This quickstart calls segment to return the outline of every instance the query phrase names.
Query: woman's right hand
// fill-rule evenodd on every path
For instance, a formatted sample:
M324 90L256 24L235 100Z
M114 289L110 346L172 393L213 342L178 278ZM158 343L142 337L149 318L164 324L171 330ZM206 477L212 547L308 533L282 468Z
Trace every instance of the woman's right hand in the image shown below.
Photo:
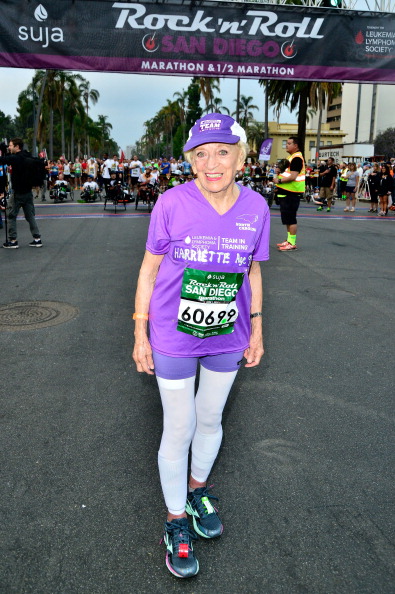
M150 375L154 375L154 364L152 356L152 351L147 335L135 340L135 342L132 356L136 364L137 371L141 373L144 372Z

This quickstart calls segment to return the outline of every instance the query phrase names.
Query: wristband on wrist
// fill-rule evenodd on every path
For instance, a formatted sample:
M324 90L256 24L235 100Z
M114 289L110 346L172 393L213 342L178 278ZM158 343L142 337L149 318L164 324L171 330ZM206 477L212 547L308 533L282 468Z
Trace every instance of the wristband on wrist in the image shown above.
M250 315L250 319L257 317L261 317L263 316L262 312L256 312L251 314Z
M143 320L147 320L149 319L149 315L148 314L140 313L133 313L133 317L132 315L133 320L141 319Z

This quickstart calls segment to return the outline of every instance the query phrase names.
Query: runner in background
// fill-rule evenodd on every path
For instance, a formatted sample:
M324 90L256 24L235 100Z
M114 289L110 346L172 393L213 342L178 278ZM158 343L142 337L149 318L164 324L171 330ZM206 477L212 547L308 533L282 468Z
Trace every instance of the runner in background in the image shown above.
M137 155L134 155L132 160L131 160L129 165L130 177L130 185L133 192L137 191L138 184L139 178L142 172L142 162L138 159Z
M77 190L81 189L82 167L79 157L76 157L75 160L73 170L74 170L75 188Z

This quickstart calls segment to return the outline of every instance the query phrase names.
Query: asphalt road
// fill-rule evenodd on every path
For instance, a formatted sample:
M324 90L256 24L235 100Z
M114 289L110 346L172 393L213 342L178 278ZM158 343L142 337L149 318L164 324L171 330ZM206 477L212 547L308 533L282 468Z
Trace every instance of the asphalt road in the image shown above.
M196 543L201 569L196 579L176 580L164 565L165 547L159 545L165 513L155 462L161 433L161 408L154 378L138 375L131 361L133 297L150 217L136 216L129 205L126 216L103 215L102 205L40 206L37 210L44 246L41 250L28 248L30 236L26 222L18 222L20 250L0 250L1 290L0 306L27 301L54 301L77 306L79 314L69 322L36 330L0 331L2 378L0 390L0 592L48 594L209 593L318 594L393 593L395 589L394 472L394 311L395 277L394 250L395 218L366 217L366 205L345 218L338 203L332 217L318 215L313 207L301 207L297 252L279 254L273 246L270 262L263 264L265 300L264 327L267 354L259 368L239 372L225 415L223 447L211 477L226 530L219 541ZM277 210L273 209L271 246L285 238Z

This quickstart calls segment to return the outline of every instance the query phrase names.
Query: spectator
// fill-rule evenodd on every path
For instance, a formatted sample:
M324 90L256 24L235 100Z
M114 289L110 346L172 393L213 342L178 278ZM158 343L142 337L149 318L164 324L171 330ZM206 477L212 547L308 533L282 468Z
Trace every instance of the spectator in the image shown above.
M348 172L344 175L347 179L346 192L346 207L344 208L344 212L355 212L356 196L356 191L358 187L359 183L359 176L357 170L356 164L352 161L348 166Z
M8 205L9 239L3 245L4 248L16 249L19 247L17 239L17 218L20 208L22 208L26 220L29 224L33 239L29 246L34 247L42 247L42 243L40 233L35 218L35 212L31 182L27 179L26 172L26 158L30 157L30 153L23 149L24 141L20 138L15 138L9 141L8 149L10 154L0 157L0 164L12 166L11 179L13 193ZM2 153L5 153L2 147Z
M380 212L377 214L380 216L386 216L388 213L388 200L392 193L393 187L393 179L390 172L390 168L388 164L382 164L380 170L380 175L378 187L378 193L380 205Z
M331 211L332 200L337 178L337 169L334 163L334 159L330 157L327 162L323 167L319 174L320 178L320 198L322 201L326 201L327 207L327 212ZM324 210L322 205L317 208L318 211Z
M368 212L374 213L378 213L378 195L380 176L380 167L378 163L374 163L369 171L367 180L370 197L370 208Z

